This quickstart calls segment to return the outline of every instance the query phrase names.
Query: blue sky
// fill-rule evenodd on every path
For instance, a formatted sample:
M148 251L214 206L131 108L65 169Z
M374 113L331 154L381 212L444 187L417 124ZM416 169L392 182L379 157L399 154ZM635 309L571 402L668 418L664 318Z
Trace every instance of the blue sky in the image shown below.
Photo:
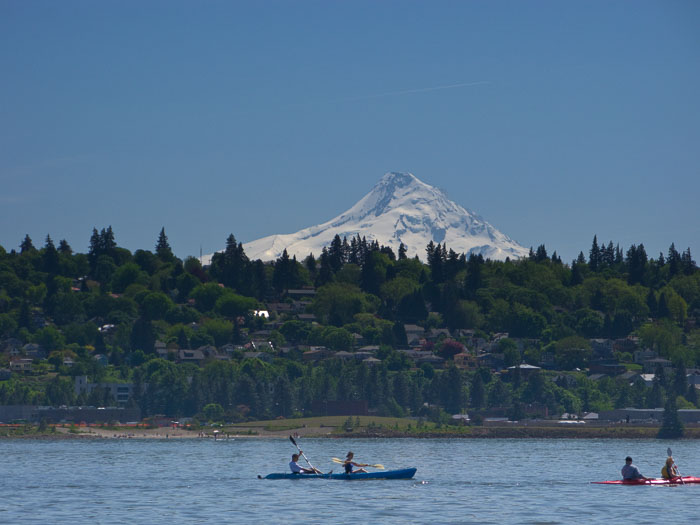
M569 262L582 250L587 254L594 234L623 247L643 243L653 258L674 242L679 251L689 246L697 261L700 249L700 2L691 1L347 1L203 1L64 1L0 0L0 244L8 251L19 246L26 233L41 247L47 234L68 241L76 251L86 251L92 229L112 225L118 244L131 250L153 249L162 226L179 257L222 249L229 232L244 243L272 233L289 233L330 219L356 203L388 171L409 171L425 182L444 189L452 200L480 215L525 247L543 244Z

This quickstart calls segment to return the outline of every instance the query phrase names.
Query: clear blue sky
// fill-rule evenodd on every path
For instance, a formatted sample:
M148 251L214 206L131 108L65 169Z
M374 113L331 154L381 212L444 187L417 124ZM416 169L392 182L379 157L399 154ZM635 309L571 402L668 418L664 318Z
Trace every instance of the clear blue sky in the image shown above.
M326 221L353 205L388 171L410 171L527 247L544 244L570 262L582 249L587 255L594 233L602 243L643 244L652 258L675 242L679 251L689 246L696 261L700 253L700 1L346 1L65 1L0 0L0 244L9 252L28 234L39 248L49 233L56 243L65 238L76 251L86 252L92 228L112 226L120 247L153 250L162 226L179 257L222 249L230 232L242 243L273 233L288 233Z

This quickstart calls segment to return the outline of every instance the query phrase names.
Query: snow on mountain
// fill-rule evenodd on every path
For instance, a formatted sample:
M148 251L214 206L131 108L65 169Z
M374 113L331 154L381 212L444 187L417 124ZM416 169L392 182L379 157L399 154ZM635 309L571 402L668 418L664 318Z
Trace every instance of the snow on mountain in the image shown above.
M507 257L518 258L526 256L529 251L499 231L479 216L448 199L442 191L423 182L410 173L392 173L386 173L370 192L347 211L327 222L301 230L295 233L271 235L244 244L245 253L251 260L260 259L267 261L277 259L286 247L289 255L301 260L311 253L318 258L324 246L329 246L335 235L349 239L358 235L366 238L368 242L376 240L381 245L389 246L397 255L400 243L405 244L409 258L416 255L424 261L426 257L425 248L431 240L435 243L446 243L447 248L459 253L480 253L486 258L502 260ZM208 262L211 256L206 256L204 263Z

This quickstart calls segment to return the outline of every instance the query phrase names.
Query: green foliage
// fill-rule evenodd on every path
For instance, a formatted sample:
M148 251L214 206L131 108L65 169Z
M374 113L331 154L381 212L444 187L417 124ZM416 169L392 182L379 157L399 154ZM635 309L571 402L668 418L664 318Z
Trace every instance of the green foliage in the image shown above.
M39 251L26 236L20 254L0 249L0 338L39 343L49 357L35 359L32 371L0 383L0 403L18 404L114 403L105 389L96 389L90 398L74 398L73 375L88 375L90 381L134 382L135 399L145 415L166 414L241 421L252 418L291 417L312 411L315 401L366 400L370 409L386 414L430 417L441 426L449 423L448 413L488 409L520 420L527 405L545 406L552 414L631 406L661 406L670 399L683 408L697 405L697 391L687 388L684 369L700 365L700 332L690 321L700 308L700 273L688 253L669 249L668 260L649 260L641 244L624 251L611 243L595 246L569 267L541 246L526 260L501 262L461 256L442 244L429 246L427 265L361 239L335 239L317 260L310 256L300 263L286 253L272 264L250 260L231 234L224 252L216 254L207 268L191 257L182 262L173 255L162 228L153 252L139 249L133 254L117 245L111 227L93 231L88 254L76 254L64 240L56 250L50 237ZM551 382L551 372L514 376L506 383L486 369L469 374L450 366L453 355L474 341L456 329L477 329L476 336L488 340L497 332L508 332L493 353L503 354L507 367L524 361L535 365L552 353L558 369L586 369L592 356L588 339L640 337L642 347L650 347L674 362L675 374L660 375L652 388L611 378L592 383L581 373L568 374L576 381ZM248 343L253 332L264 330L276 350L283 345L320 345L332 350L355 350L359 344L379 345L379 365L369 367L354 360L327 359L314 364L303 361L301 349L274 354L270 362L242 358L242 351L233 351L226 362L211 356L201 365L177 363L177 349ZM409 342L404 324L418 324L427 330L449 328L455 340L442 337L423 346L447 358L448 368L415 364L403 350ZM306 306L286 296L286 290L312 284L318 284L313 302ZM248 314L262 303L288 303L291 310L279 309L269 321ZM154 341L165 341L170 351L165 360L155 357ZM304 323L295 316L305 308L316 315L316 323ZM629 370L636 369L631 352L615 353ZM109 358L107 367L93 359L97 353ZM3 367L8 366L9 351L0 356ZM62 363L67 356L76 363L70 368Z
M353 322L355 314L367 312L372 313L377 311L380 305L380 298L364 293L356 286L340 283L330 283L319 288L311 308L318 318L325 324L330 324L340 326Z

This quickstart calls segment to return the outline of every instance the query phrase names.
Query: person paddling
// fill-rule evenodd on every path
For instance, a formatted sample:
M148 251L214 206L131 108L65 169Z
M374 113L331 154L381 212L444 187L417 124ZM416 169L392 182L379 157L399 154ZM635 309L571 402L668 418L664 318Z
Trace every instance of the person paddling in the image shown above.
M357 463L352 461L354 456L353 452L348 452L345 460L343 464L346 474L359 473L364 473L369 472L362 467L370 466L367 464L363 464ZM361 467L354 471L353 467Z
M669 456L661 470L662 477L665 479L671 479L675 478L679 476L679 472L677 467L675 464L673 457Z
M289 466L292 473L297 474L314 474L315 472L314 470L305 468L298 464L299 454L292 454L292 461L289 462Z
M623 480L647 480L648 478L644 477L636 466L632 464L633 459L628 455L625 460L625 465L622 467L621 472Z

